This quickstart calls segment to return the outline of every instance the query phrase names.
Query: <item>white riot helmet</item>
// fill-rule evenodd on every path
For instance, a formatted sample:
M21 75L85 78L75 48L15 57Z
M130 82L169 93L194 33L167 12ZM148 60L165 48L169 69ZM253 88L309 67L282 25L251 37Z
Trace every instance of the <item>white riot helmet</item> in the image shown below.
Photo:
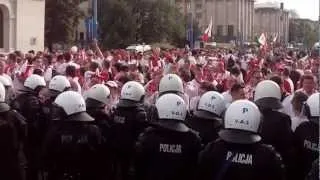
M86 98L87 106L90 104L90 108L91 107L91 103L89 103L87 102L92 100L97 103L93 103L95 104L104 105L108 104L109 97L110 95L110 91L108 87L106 85L102 84L96 84L90 88L86 94ZM94 105L92 104L94 106L96 105Z
M72 91L65 91L58 95L54 102L54 105L62 109L65 115L69 117L70 115L70 118L72 114L72 118L68 119L70 120L79 121L93 121L94 119L86 113L86 108L85 101L82 96L78 92ZM62 113L57 113L60 114Z
M320 98L320 93L314 93L308 98L304 106L304 109L305 113L309 120L313 121L317 123L319 123L320 113L320 102L319 104Z
M13 87L13 84L11 78L8 76L6 76L0 75L0 82L6 87Z
M269 80L264 80L257 84L254 95L254 101L259 107L263 108L274 109L278 109L282 108L281 99L281 90L278 84L273 81Z
M126 83L125 83L121 90L120 100L119 101L118 105L124 107L128 107L137 106L137 104L141 104L143 101L145 93L145 90L143 86L139 83L135 81L130 81Z
M159 87L159 93L160 95L166 92L173 93L184 93L183 83L181 79L178 75L174 74L167 74L160 80Z
M262 139L258 134L259 128L261 121L262 116L257 106L253 103L247 100L239 100L234 102L230 105L226 111L224 119L224 129L219 132L219 136L224 140L228 142L243 144L249 144L258 142Z
M226 107L225 101L223 96L219 93L214 91L209 91L204 94L201 97L199 101L197 106L197 110L193 113L198 117L208 119L215 119L221 117L223 112L225 111Z
M60 93L69 89L70 87L71 89L71 85L70 82L66 77L61 75L56 75L58 76L55 76L50 80L49 85L49 90L55 91L59 93Z
M159 120L159 125L168 129L174 130L177 131L187 131L190 129L189 128L181 122L184 121L186 117L187 113L187 107L185 101L179 96L175 94L169 93L170 94L165 94L158 99L155 104L160 122ZM176 120L174 121L171 120Z
M30 75L26 80L25 79L24 86L33 90L34 90L39 87L45 87L46 85L46 83L43 77L40 76L35 74Z
M0 84L0 112L5 112L10 110L10 108L8 104L6 102L5 104L6 92L4 85L1 83Z

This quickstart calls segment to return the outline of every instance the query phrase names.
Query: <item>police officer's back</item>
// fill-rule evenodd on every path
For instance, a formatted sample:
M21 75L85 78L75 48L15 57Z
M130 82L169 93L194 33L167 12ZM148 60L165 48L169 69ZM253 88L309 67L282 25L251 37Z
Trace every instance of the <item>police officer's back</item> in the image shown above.
M183 123L186 117L187 111L186 105L183 99L177 95L173 94L165 94L157 100L156 104L159 120L153 127L147 129L140 137L136 148L136 179L145 180L162 180L185 179L193 179L197 160L197 155L201 148L200 138L190 129Z
M144 107L143 102L145 91L143 87L139 82L129 81L122 87L121 94L119 102L111 115L110 140L110 147L113 152L114 156L114 162L116 169L116 176L121 176L120 179L127 179L129 175L129 170L131 166L132 158L134 151L134 146L139 134L143 131L147 124L147 116Z
M319 109L320 93L315 93L309 97L305 104L303 108L306 115L308 117L309 121L301 123L296 129L294 133L295 137L295 145L297 153L296 157L298 161L296 162L297 166L296 170L298 179L304 179L307 174L311 169L313 161L315 161L319 156L319 117L320 119L319 113Z
M110 120L109 115L105 112L105 108L109 101L109 99L110 91L108 87L102 84L97 84L93 86L87 91L87 92L85 96L86 103L87 113L95 119L95 123L100 129L105 139L109 138L108 137L109 130L110 126Z
M32 180L37 178L38 164L39 152L42 141L45 133L45 129L46 123L38 95L41 89L45 87L46 85L44 78L38 75L33 74L27 78L24 83L24 88L20 94L16 98L12 103L12 108L22 114L26 118L27 126L27 131L28 133L25 145L25 148L24 148L27 160L27 176L26 174L28 180Z
M205 179L228 180L240 179L251 180L256 180L283 179L284 175L284 171L280 157L272 147L261 143L261 138L258 134L258 131L261 119L261 115L257 106L252 102L245 100L238 100L230 105L226 112L224 120L224 129L219 132L220 139L207 145L205 149L201 153L199 157L199 162L197 179L207 180Z
M23 166L24 162L21 158L22 152L22 147L26 134L26 130L24 118L18 113L14 111L10 110L10 106L5 102L5 88L1 82L0 84L0 147L1 145L0 152L0 179L9 179L18 180L23 179L24 171Z
M70 89L71 87L71 85L68 79L64 76L60 75L56 75L50 80L48 88L48 94L46 94L50 97L46 97L46 101L43 103L42 108L44 114L47 121L50 121L52 113L51 112L52 104L57 96L61 93Z
M292 177L293 172L294 160L294 156L293 137L293 133L291 127L291 120L289 116L283 113L278 111L282 106L281 101L281 91L279 85L274 82L269 80L266 80L261 82L256 86L254 98L255 103L259 108L263 115L263 121L261 127L261 133L263 143L272 145L276 150L281 155L286 166L287 178Z
M48 175L49 180L79 179L90 180L102 179L103 175L100 159L100 150L102 138L99 128L91 123L94 119L86 113L86 109L85 102L81 95L73 91L66 91L59 95L54 102L56 107L55 107L54 111L56 123L54 123L47 133L43 148L42 157L44 170Z
M187 120L187 125L198 132L201 138L203 144L206 145L210 142L213 141L218 138L218 133L219 131L222 127L222 114L225 110L226 109L226 105L223 97L220 93L212 91L209 91L202 95L198 103L197 108L194 112L192 117L191 118Z

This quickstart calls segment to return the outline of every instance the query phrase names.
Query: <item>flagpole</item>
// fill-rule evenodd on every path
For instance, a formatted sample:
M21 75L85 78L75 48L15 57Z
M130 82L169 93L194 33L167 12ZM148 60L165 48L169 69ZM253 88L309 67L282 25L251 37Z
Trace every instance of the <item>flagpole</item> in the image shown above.
M318 31L319 35L319 57L320 55L320 0L319 1L319 20L318 18L319 28L318 26L319 30L318 28L319 33Z

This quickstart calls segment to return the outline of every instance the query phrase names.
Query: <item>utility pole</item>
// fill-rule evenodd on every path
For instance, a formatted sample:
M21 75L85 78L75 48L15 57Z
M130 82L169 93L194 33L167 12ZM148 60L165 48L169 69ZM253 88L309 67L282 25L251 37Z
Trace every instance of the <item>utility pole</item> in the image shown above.
M319 52L319 57L320 55L320 0L319 1L319 16L318 23L319 25L318 29L319 33L318 31L319 35L319 44L318 46L319 50L318 48Z
M92 35L93 39L97 39L98 33L98 15L96 14L98 14L97 10L98 12L97 4L97 0L93 0L93 5L92 3L93 9L93 16L92 14L93 18L93 33L92 31L93 37Z

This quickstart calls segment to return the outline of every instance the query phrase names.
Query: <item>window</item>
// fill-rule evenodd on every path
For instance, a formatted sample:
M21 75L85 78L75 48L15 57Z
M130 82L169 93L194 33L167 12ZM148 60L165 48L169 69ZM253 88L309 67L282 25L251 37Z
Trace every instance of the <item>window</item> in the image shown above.
M196 19L199 20L202 18L202 13L196 13Z
M232 25L228 25L227 29L228 33L228 36L234 36L234 26Z
M84 32L80 32L79 34L80 38L80 40L84 40Z
M202 4L201 3L197 3L195 7L197 8L195 9L201 9L202 8Z
M222 25L218 25L217 28L217 36L222 36L223 34L223 26Z

